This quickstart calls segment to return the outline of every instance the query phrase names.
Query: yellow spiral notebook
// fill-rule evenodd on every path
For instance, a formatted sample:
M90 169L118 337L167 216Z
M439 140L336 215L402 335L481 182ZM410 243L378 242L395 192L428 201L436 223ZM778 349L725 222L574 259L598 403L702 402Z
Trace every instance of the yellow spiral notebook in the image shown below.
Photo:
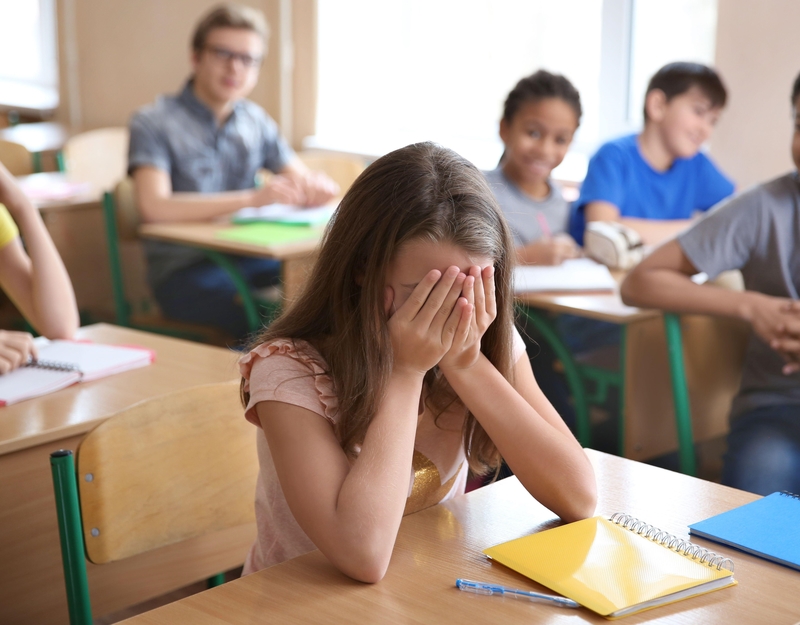
M618 618L736 584L731 560L680 539L627 515L619 513L610 518L594 517L533 534L486 549L484 553L492 559L510 568L608 618Z

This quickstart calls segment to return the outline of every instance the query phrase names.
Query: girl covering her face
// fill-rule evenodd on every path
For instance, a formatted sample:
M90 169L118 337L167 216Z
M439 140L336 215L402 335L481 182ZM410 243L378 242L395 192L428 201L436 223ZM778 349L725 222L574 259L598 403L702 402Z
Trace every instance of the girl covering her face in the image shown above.
M265 432L258 439L261 473L256 502L259 535L245 565L246 574L318 547L344 573L362 581L379 581L386 571L402 516L464 492L468 470L487 474L505 459L532 495L566 520L590 516L596 501L594 475L582 449L536 385L519 336L514 329L509 230L480 172L454 152L427 142L395 151L372 163L348 191L327 230L306 290L257 340L240 362L246 417Z

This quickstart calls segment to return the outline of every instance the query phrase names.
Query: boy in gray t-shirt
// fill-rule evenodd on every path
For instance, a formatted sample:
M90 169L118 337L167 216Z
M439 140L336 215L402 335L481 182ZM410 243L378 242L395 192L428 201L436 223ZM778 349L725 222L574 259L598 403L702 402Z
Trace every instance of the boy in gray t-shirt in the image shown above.
M752 325L739 392L732 405L731 424L722 483L764 495L781 490L800 492L800 306L797 301L800 290L800 180L796 171L759 185L722 203L698 224L658 249L629 275L622 287L622 297L626 304L652 307L681 312L715 314L743 318ZM737 292L696 285L688 278L695 273L706 272L711 278L728 269L740 269L744 278L745 292ZM800 74L794 84L792 96L795 118L792 152L795 165L800 171Z

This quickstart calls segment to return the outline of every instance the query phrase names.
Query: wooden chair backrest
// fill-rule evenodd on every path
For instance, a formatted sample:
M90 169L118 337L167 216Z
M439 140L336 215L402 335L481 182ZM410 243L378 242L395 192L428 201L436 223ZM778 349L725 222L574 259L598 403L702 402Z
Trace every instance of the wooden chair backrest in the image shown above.
M323 172L333 179L339 186L342 195L347 191L355 180L364 170L366 166L363 159L353 156L316 152L301 152L297 155L309 169Z
M114 187L113 195L119 240L123 242L135 241L139 239L138 230L141 223L141 218L137 207L133 180L129 177L125 177Z
M85 544L88 559L95 564L107 563L216 531L254 522L254 496L258 469L255 428L244 419L236 381L187 389L141 402L113 416L90 432L81 443L77 455L77 468Z
M99 188L105 190L111 189L127 175L129 132L126 127L110 127L88 131L71 137L64 145L63 152L66 164L66 170L78 180L91 182Z
M17 176L28 175L34 173L32 155L25 146L14 142L0 140L0 161L9 171L12 175Z

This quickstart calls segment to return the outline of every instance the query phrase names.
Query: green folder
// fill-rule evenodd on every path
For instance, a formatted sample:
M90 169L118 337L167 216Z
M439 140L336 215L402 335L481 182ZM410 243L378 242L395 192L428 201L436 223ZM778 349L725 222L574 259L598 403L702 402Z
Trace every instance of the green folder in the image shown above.
M271 223L253 223L249 224L234 226L218 232L216 236L223 239L245 243L260 245L277 245L306 240L321 239L322 229L306 226L291 225Z

